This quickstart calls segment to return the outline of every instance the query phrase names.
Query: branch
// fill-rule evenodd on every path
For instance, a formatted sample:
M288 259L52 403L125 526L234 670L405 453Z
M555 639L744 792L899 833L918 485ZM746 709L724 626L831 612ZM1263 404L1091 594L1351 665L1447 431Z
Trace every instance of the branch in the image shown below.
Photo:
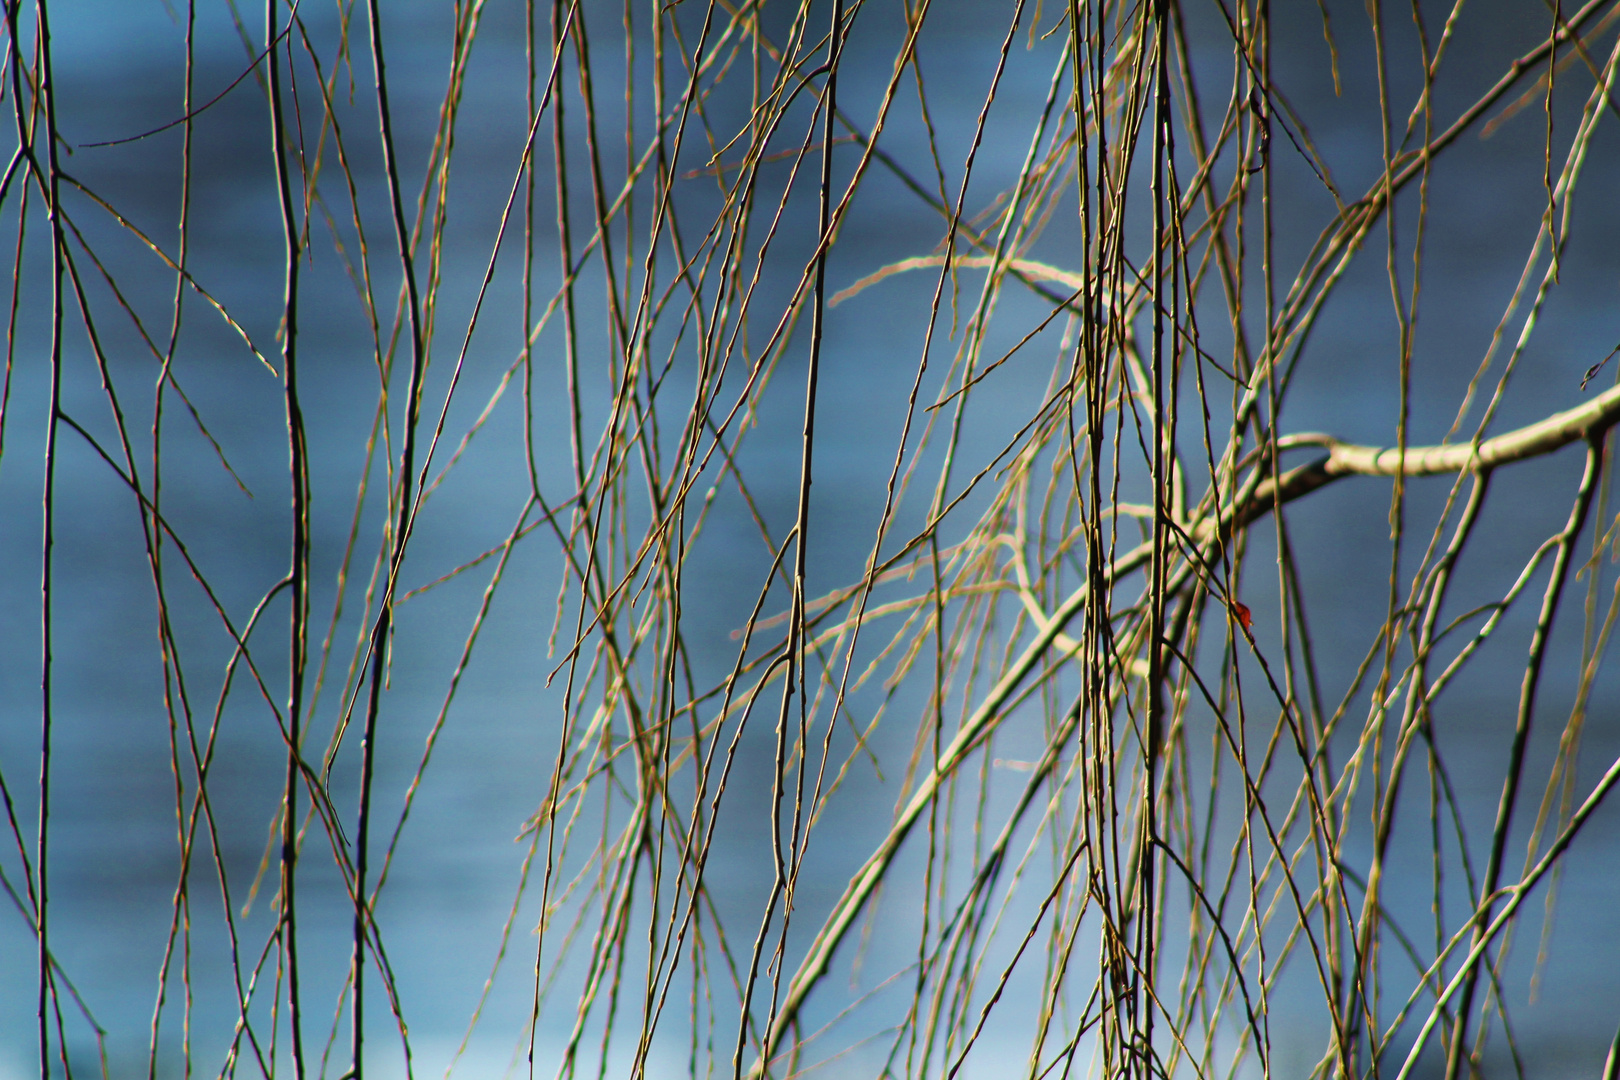
M1547 454L1573 442L1600 434L1620 420L1620 385L1578 406L1548 417L1541 421L1478 443L1406 448L1404 468L1398 450L1390 448L1381 449L1324 441L1331 451L1327 469L1336 475L1418 476L1451 473L1469 469L1487 469Z
M1303 434L1283 439L1282 447L1320 446L1330 450L1327 456L1264 481L1215 518L1199 522L1187 531L1204 543L1219 543L1268 512L1346 476L1421 476L1487 469L1551 453L1577 440L1594 438L1620 422L1620 385L1584 403L1527 426L1477 443L1409 447L1404 450L1353 445L1322 434ZM1088 590L1083 584L1046 620L1038 620L1036 636L963 725L919 785L883 840L853 877L827 917L795 975L767 1033L761 1055L747 1075L757 1080L792 1025L809 993L826 972L835 950L886 872L907 835L942 784L1004 715L1001 710L1049 648L1062 639L1066 625L1084 606ZM1107 577L1110 584L1147 563L1152 543L1146 543L1116 559Z
M1279 445L1284 449L1311 445L1328 449L1329 455L1261 483L1235 514L1226 511L1220 518L1223 536L1272 510L1346 476L1427 476L1493 468L1548 454L1579 440L1595 438L1620 422L1620 386L1616 386L1580 405L1521 428L1478 442L1410 447L1402 454L1398 448L1379 448L1344 443L1329 435L1310 433L1283 438ZM1215 528L1214 523L1206 522L1198 535L1207 538Z

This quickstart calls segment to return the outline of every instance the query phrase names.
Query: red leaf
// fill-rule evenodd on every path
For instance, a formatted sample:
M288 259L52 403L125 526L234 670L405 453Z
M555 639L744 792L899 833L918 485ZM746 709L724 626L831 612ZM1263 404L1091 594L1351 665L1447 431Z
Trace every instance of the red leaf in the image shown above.
M1241 602L1234 599L1230 603L1235 616L1245 631L1250 630L1252 623L1252 614L1249 608Z

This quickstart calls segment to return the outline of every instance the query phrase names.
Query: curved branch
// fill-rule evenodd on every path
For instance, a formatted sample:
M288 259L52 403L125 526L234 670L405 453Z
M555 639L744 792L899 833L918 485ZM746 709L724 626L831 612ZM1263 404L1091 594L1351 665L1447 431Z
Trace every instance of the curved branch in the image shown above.
M1221 532L1227 533L1236 526L1246 525L1271 510L1346 476L1422 476L1490 469L1551 453L1576 441L1597 437L1620 422L1620 386L1616 386L1580 405L1552 415L1534 423L1480 442L1410 447L1402 454L1398 448L1380 448L1344 443L1331 436L1312 433L1287 437L1280 442L1284 449L1306 446L1325 447L1328 455L1261 483L1235 514L1228 511L1221 515ZM1213 531L1214 523L1204 524L1203 535Z
M1284 448L1312 446L1328 448L1328 455L1253 486L1214 518L1192 523L1186 532L1203 544L1218 543L1269 512L1345 476L1421 476L1491 468L1548 454L1578 440L1595 438L1620 422L1620 385L1584 403L1527 426L1475 443L1398 448L1378 448L1345 443L1324 434L1302 434L1282 440ZM1002 719L1004 706L1049 649L1060 640L1069 621L1083 609L1089 587L1081 585L1039 626L1035 637L959 729L876 848L852 878L826 918L794 976L748 1077L757 1080L797 1017L810 992L828 970L832 956L890 866L911 829L944 782ZM1146 564L1153 548L1150 541L1117 558L1105 578L1110 584Z
M1334 441L1324 443L1330 447L1329 471L1341 475L1430 475L1456 472L1471 468L1489 468L1547 454L1576 441L1596 435L1620 421L1620 386L1616 386L1580 405L1474 445L1460 444L1407 448L1403 461L1397 449L1355 446Z

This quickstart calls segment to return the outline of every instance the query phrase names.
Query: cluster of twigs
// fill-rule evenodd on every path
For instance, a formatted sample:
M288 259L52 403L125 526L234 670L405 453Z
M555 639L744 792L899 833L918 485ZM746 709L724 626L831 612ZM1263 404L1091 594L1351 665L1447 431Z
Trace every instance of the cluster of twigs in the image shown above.
M1588 149L1615 105L1614 0L1563 10L1455 116L1436 112L1449 46L1466 21L1463 3L1321 17L1336 83L1340 38L1358 34L1376 71L1377 181L1345 191L1273 72L1277 38L1268 0L1011 1L940 15L929 0L522 4L525 83L501 91L523 121L499 151L505 204L457 234L456 148L489 4L455 0L444 95L428 127L389 95L431 73L390 67L392 3L340 0L335 13L267 0L242 76L216 97L200 89L196 0L187 0L180 120L88 154L180 155L178 217L156 232L74 171L52 70L51 5L8 3L6 79L18 140L0 188L16 247L3 422L15 369L45 369L42 699L6 704L7 725L41 722L37 804L3 761L11 854L0 871L36 942L39 1075L110 1072L93 980L54 953L53 784L58 595L70 587L54 554L69 444L119 484L143 539L157 634L97 646L142 650L160 664L173 776L174 886L144 1069L360 1078L420 1070L411 1028L453 1004L530 1075L795 1077L816 1068L885 1076L1223 1077L1277 1073L1279 994L1316 1016L1313 1077L1467 1075L1513 1039L1508 940L1620 775L1576 776L1583 721L1617 608L1603 609L1611 428L1620 418L1620 387L1515 431L1495 419L1558 277ZM520 831L519 880L481 998L446 1003L398 974L380 899L483 629L500 603L555 612L549 638L520 644L534 660L544 797ZM1543 102L1546 120L1540 229L1446 439L1408 443L1429 183L1490 117ZM182 317L223 321L280 384L290 509L284 566L235 605L187 539L208 517L168 512L165 445L200 431L220 457L270 454L213 427L185 390L211 376L183 347ZM208 115L256 87L285 270L274 341L192 266L201 205L190 195ZM1288 430L1283 405L1310 369L1311 332L1353 264L1383 257L1396 329L1385 448ZM1296 559L1288 505L1351 477L1385 477L1391 534L1383 620L1361 656L1324 658L1312 644L1314 581ZM1499 469L1582 444L1585 470L1505 595L1466 612L1450 596ZM1482 821L1447 767L1445 697L1486 653L1524 673L1493 814ZM224 726L268 717L279 736L281 795L260 877L276 891L266 914L226 857L234 794L211 778ZM304 330L341 304L366 330L376 379L361 464L319 453ZM878 317L905 345L882 362L905 374L855 480L824 478L857 328ZM443 641L415 597L480 574L484 583L437 703L389 688L399 640ZM517 481L498 543L422 553L438 491L472 470ZM1532 729L1557 730L1544 699L1555 616L1584 574L1587 626L1555 755L1536 772ZM339 888L353 919L348 964L309 959L311 888ZM730 642L693 633L693 582L721 575L746 607ZM431 712L419 765L397 790L377 765L393 714ZM353 476L344 548L317 551L313 484ZM925 80L933 26L971 23L973 63ZM926 224L932 248L885 254L871 237L872 206ZM507 568L538 550L561 592L513 597ZM192 658L176 629L205 611L224 665ZM172 284L166 309L120 288L121 274L159 272ZM1292 275L1278 261L1309 211L1321 231ZM305 276L335 261L358 300L312 288ZM1451 477L1443 506L1409 506L1419 476ZM131 235L148 269L125 271L100 249ZM858 531L825 523L844 501L877 507ZM194 985L228 998L228 1025L205 1023ZM856 573L837 583L811 554L835 545ZM526 1022L499 1031L490 1000L521 999ZM1392 72L1394 38L1419 52L1419 77ZM1527 639L1503 620L1541 593ZM39 460L14 437L5 469L26 474ZM872 310L923 279L897 321ZM202 910L224 928L224 949L193 926ZM454 235L482 244L476 264L456 261ZM1017 168L985 157L1016 142Z

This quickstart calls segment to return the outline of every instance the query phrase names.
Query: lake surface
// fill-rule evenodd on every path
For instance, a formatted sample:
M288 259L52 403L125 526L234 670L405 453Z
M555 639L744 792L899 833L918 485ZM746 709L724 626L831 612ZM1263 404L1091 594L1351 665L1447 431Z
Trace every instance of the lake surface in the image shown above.
M50 906L54 954L102 1029L110 1075L143 1076L178 876L176 793L152 580L135 500L84 440L63 431L57 462ZM551 646L563 566L555 538L542 529L515 548L400 838L377 916L411 1035L415 1075L441 1075L452 1062L490 972L529 848L522 831L549 789L566 689L558 670L578 607L563 606L562 649ZM288 568L288 465L281 385L204 298L187 297L174 372L235 473L234 479L172 393L165 402L162 508L238 627ZM1469 132L1432 177L1409 406L1414 443L1441 441L1519 278L1546 200L1540 155L1549 120L1539 98L1484 139ZM51 7L63 167L172 253L180 194L180 129L114 147L87 145L148 131L181 115L187 17L181 0L80 0ZM937 273L896 274L832 308L824 340L809 576L813 596L860 578L882 502ZM31 215L0 470L0 767L30 845L37 828L41 470L49 392L49 225ZM318 637L331 618L378 386L374 341L323 214L352 258L357 248L336 163L328 162L301 287L300 348L312 491L311 603ZM1599 1068L1620 1016L1620 935L1614 932L1620 812L1606 806L1576 844L1531 1002L1540 919L1526 919L1503 977L1526 1075L1589 1076ZM195 120L188 267L267 357L276 358L284 262L264 92L252 74ZM429 425L446 395L525 140L523 10L505 2L484 9L458 133L426 394ZM1491 431L1504 431L1573 405L1612 384L1613 363L1583 392L1582 376L1620 340L1620 201L1611 197L1620 157L1612 114L1593 144L1576 204L1580 227ZM1280 427L1387 446L1396 432L1398 338L1379 231L1321 313ZM1312 635L1336 702L1387 614L1389 482L1352 477L1289 511L1296 555L1314 599ZM241 939L260 947L273 928L284 745L262 700L238 671L210 771L218 849ZM1336 96L1315 5L1279 10L1274 74L1345 193L1359 196L1380 178L1376 70L1362 6L1332 4L1343 92ZM488 581L488 567L401 602L376 754L379 843L393 829ZM137 330L87 259L78 264L142 470L150 463L154 388L169 327L175 275L86 197L64 203L143 326ZM502 544L525 504L524 424L514 385L422 512L400 579L405 593ZM818 922L893 816L925 690L901 688L870 747L885 769L855 768L821 825L786 944L790 972ZM1441 729L1475 849L1489 836L1541 577L1446 701ZM771 562L748 506L720 496L684 578L681 621L698 685L723 680ZM1581 472L1579 447L1501 474L1446 611L1456 615L1502 596L1537 545L1561 528ZM966 0L935 5L919 47L943 170L954 193L1006 26ZM718 909L751 935L769 890L772 737L764 724L743 741L707 875ZM410 198L421 188L448 64L451 5L414 0L385 5L399 157ZM891 174L874 168L827 264L830 290L937 247L941 216ZM300 870L300 950L314 1011L304 1038L320 1053L348 966L353 910L317 823ZM1547 32L1541 6L1474 0L1435 91L1435 116L1447 122ZM745 463L759 516L780 540L796 515L804 355L792 352L759 408ZM448 411L442 465L523 349L522 286L515 255L502 253ZM1028 140L1027 116L1044 102L1058 45L1018 40L975 165L970 214L1015 182ZM518 908L511 948L458 1074L523 1074L539 903L532 891ZM236 1014L218 886L191 895L194 1072L218 1074ZM400 285L358 11L352 95L339 104L383 310ZM1046 393L1060 344L1059 326L984 383L962 441L964 461L988 461ZM0 913L0 1080L35 1075L34 939L25 914ZM169 552L174 640L196 682L184 689L198 718L210 717L232 649L206 597ZM1545 777L1574 698L1588 577L1573 583L1553 639L1528 775ZM1296 150L1274 135L1278 265L1290 276L1333 213L1331 199ZM565 503L573 483L559 330L554 322L535 346L538 486ZM839 1046L897 1021L909 989L881 981L911 963L918 912L896 902L874 926L859 989L877 1002ZM1300 964L1272 992L1273 1072L1308 1074L1326 1043L1312 976ZM853 116L870 118L889 78L897 11L875 6L862 14L838 90ZM212 99L253 60L226 4L196 8L196 97ZM110 447L117 438L95 358L74 315L64 353L62 409ZM1620 679L1600 668L1589 698L1576 801L1620 753ZM1386 887L1389 908L1423 917L1430 902L1429 855L1420 831L1399 838ZM314 714L323 741L343 710L345 670L365 632L353 590ZM623 81L620 9L584 6L601 86ZM1259 543L1245 587L1261 643L1276 641L1275 551ZM881 145L924 177L933 155L911 91ZM1193 55L1224 71L1232 48L1214 3L1187 5ZM1050 308L1039 296L1007 293L985 355L1000 355ZM566 995L540 1017L535 1072L555 1075L573 1020ZM1038 729L998 741L997 805L1011 804L1020 763L1041 753ZM266 607L262 678L284 699L286 597ZM1408 11L1389 11L1396 100L1412 101L1415 40ZM781 260L802 265L814 248L814 200L797 199L783 218ZM183 1076L179 975L168 988L156 1075ZM381 995L367 1002L377 1071L404 1074L392 1019ZM558 284L555 211L544 196L536 242L541 307ZM610 377L597 353L587 353L584 432L600 431L610 410ZM658 1077L687 1071L684 1012L654 1044L647 1070ZM1558 139L1577 122L1593 77L1567 67L1552 121ZM381 479L362 511L355 574L366 574L381 539ZM355 738L332 762L330 784L351 816L361 767ZM1433 523L1451 486L1442 477L1412 482L1412 520ZM308 5L304 31L329 57L343 5ZM598 277L582 290L577 319L594 342L609 317ZM988 1076L1026 1045L992 1034L967 1069ZM91 1026L67 1016L76 1073L98 1069ZM1054 228L1030 257L1074 266L1072 230ZM717 132L743 124L747 100L716 95L709 120ZM1402 279L1410 289L1415 200L1397 214ZM881 1039L823 1069L876 1076ZM581 1049L581 1072L626 1070L627 1051ZM624 176L622 113L602 117L607 159ZM778 271L760 282L760 310L779 311L794 283ZM840 984L805 1017L810 1031L857 994ZM27 891L19 853L7 842L0 865L19 898ZM1532 783L1515 820L1519 853L1542 791ZM903 880L922 880L924 856L914 843L897 864ZM1613 525L1613 502L1600 505L1576 550ZM1357 805L1346 850L1365 854L1367 809ZM902 506L896 535L921 527L926 498ZM675 171L703 173L708 147L684 154ZM954 345L943 344L925 398L940 386ZM689 395L693 363L683 356L668 377ZM1599 572L1599 619L1614 583L1606 557ZM16 238L15 192L4 206L6 251ZM327 1074L346 1067L346 1017ZM779 192L794 164L785 159L763 184ZM576 244L590 217L582 173ZM1591 43L1594 64L1608 56L1613 31ZM852 171L859 147L838 146L838 167ZM786 28L789 15L765 4L767 28ZM1433 34L1450 8L1422 6ZM637 64L652 51L642 12ZM567 123L584 139L577 93ZM251 42L263 15L242 10ZM702 12L680 14L695 38Z

